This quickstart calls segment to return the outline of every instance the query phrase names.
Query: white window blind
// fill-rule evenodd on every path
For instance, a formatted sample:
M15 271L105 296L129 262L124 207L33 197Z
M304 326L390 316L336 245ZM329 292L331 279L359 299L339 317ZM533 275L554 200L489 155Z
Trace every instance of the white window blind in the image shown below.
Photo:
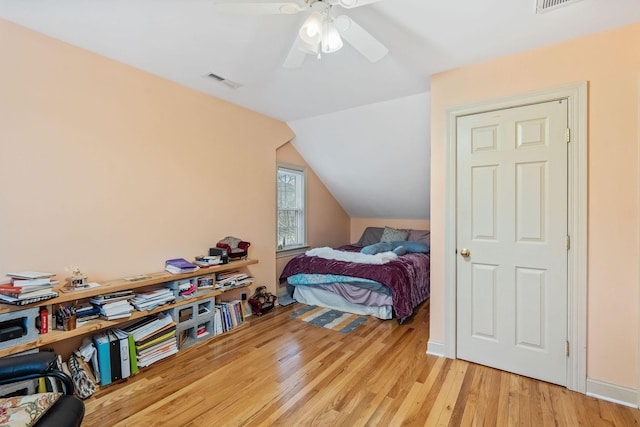
M306 199L305 195L306 181L306 174L304 169L298 169L290 167L278 166L277 181L277 250L279 251L298 248L306 245Z

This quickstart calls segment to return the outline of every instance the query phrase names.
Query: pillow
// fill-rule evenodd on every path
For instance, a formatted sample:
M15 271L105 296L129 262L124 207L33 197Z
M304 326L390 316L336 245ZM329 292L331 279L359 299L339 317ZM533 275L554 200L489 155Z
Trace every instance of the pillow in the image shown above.
M392 251L395 247L392 242L379 242L374 244L363 247L360 252L364 254L373 255L384 252Z
M392 251L399 256L409 253L429 253L429 246L422 242L400 241L393 241L391 242L381 242L363 247L360 252L364 254L374 255L378 253Z
M62 393L50 393L43 393L0 399L0 422L2 425L19 426L33 426L38 420L58 399Z
M364 246L368 246L380 242L384 229L381 227L367 227L364 231L361 237L357 243L357 245Z
M411 241L415 241L422 242L428 245L430 245L430 230L409 230L409 234L406 240Z
M393 249L393 251L394 253L399 256L405 255L407 252L407 250L403 247L405 246L398 246Z
M391 243L398 247L403 247L407 253L430 253L430 247L426 243L415 241L396 241Z
M393 228L385 226L383 233L380 240L382 242L402 241L406 241L409 234L409 231L400 230Z

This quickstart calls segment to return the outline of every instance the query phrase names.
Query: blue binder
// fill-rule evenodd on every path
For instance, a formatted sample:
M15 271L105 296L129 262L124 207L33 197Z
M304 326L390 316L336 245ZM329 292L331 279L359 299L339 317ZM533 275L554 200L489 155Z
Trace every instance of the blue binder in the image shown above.
M98 360L100 375L100 385L103 386L110 384L112 382L111 373L111 362L110 364L111 354L109 338L106 333L100 333L93 336L93 340L98 354Z

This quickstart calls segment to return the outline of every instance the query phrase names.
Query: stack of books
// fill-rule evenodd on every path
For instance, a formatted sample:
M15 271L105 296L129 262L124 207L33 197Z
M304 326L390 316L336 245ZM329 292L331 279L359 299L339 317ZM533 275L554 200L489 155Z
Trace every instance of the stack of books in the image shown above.
M216 305L216 311L214 318L217 324L218 312L220 313L220 328L218 325L214 325L214 332L218 330L225 332L229 331L242 324L244 319L242 306L242 302L238 300L234 301L228 302L222 302Z
M96 319L100 317L100 308L92 304L85 304L87 303L76 306L76 326L79 326L91 320Z
M96 296L90 299L90 302L94 305L99 308L100 314L101 317L107 320L112 320L130 317L134 309L134 308L129 302L135 295L133 290L121 291L113 292Z
M55 274L38 272L23 272L19 273L10 273L6 275L10 278L0 284L0 302L16 305L23 305L37 302L57 297L58 293L53 290L53 286L57 285L58 281L54 279Z
M135 345L137 366L141 367L145 367L174 354L178 351L176 336L176 324L171 316L165 313L161 313L157 316L149 316L137 322L122 329L132 335Z
M165 270L173 274L179 274L192 272L197 271L199 267L183 258L178 258L174 259L170 259L165 262Z
M206 268L221 264L223 263L221 256L217 255L212 255L214 256L199 256L195 257L195 259L193 263L200 267L201 268Z
M222 272L216 274L216 288L227 288L243 286L251 284L254 280L253 277L249 277L248 275L237 270L230 271Z
M165 304L175 302L175 296L172 290L167 288L162 288L154 290L136 294L134 298L129 302L139 311L152 310L157 307Z

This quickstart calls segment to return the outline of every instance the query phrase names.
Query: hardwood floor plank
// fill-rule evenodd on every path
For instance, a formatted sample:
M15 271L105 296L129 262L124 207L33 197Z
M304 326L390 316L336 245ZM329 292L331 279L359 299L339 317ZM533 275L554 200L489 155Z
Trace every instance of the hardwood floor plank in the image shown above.
M461 361L456 361L457 363L454 370L452 370L447 378L448 381L450 377L451 385L445 397L444 393L440 393L443 399L439 402L437 400L434 406L442 408L435 424L437 426L445 426L449 425L454 407L461 390L464 378L469 364ZM436 414L436 411L432 411L431 414ZM431 416L427 420L428 423ZM443 387L443 392L446 390Z
M351 333L344 334L311 325L289 317L301 304L294 304L248 320L240 329L192 347L153 365L134 377L100 390L86 401L85 427L110 425L115 427L162 426L180 427L237 426L401 426L443 425L456 426L565 426L582 425L605 426L639 425L640 411L572 392L564 388L463 361L440 358L426 354L429 328L428 304L424 304L407 324L370 318Z

